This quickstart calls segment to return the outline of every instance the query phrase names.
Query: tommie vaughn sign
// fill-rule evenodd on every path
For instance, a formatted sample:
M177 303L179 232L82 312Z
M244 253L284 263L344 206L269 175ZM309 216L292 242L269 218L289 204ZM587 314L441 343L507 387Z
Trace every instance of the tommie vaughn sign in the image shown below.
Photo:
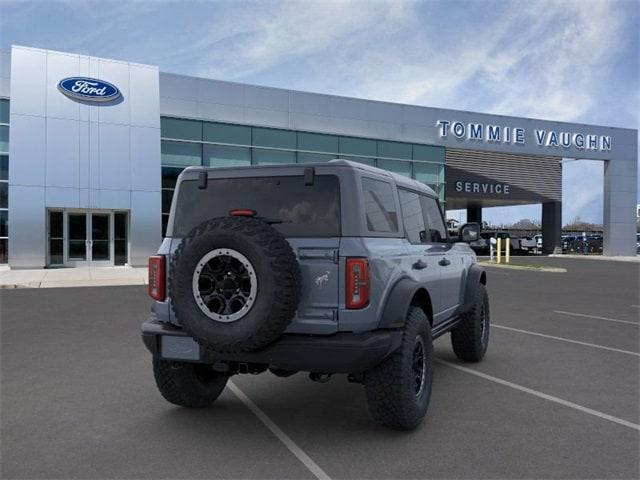
M94 78L82 77L70 77L61 80L58 84L58 89L66 96L74 99L92 102L108 102L118 99L121 95L120 90L114 85L108 82Z
M459 121L437 120L436 125L440 138L446 138L450 135L457 139L476 142L519 144L525 144L527 140L527 131L523 128L498 125L487 125L479 123L464 123ZM580 149L599 151L610 151L612 141L610 136L561 131L534 129L532 139L538 146L552 148L561 147L568 148L573 147Z

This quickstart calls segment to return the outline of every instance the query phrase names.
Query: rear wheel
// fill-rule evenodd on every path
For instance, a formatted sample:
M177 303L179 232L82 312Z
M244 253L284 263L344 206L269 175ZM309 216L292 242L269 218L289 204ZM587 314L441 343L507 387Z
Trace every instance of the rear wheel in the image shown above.
M387 427L398 430L410 430L416 428L421 422L426 413L431 395L433 372L433 350L430 325L424 311L417 307L411 307L407 317L401 346L388 358L365 374L364 382L369 409L374 420Z
M462 321L451 332L451 340L453 349L457 357L461 360L471 362L479 362L484 356L488 347L490 328L490 319L489 300L485 285L479 284L476 289L474 301L471 310L462 315Z
M229 377L214 371L210 365L154 359L153 364L154 375L158 389L164 398L169 402L183 407L198 408L208 407L217 399L224 389Z

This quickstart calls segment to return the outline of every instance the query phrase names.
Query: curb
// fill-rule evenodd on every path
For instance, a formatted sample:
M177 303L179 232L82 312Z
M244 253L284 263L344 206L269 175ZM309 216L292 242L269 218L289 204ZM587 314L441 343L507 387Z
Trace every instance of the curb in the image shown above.
M549 267L545 266L539 267L527 266L519 265L499 264L488 262L479 262L479 265L486 266L494 268L498 268L516 270L535 271L539 272L560 273L566 273L568 269L560 267Z
M30 282L9 284L0 284L0 290L28 289L47 288L66 288L89 287L133 286L142 286L147 284L147 281L135 279L105 279L103 280L81 281L74 280L68 281L63 280Z

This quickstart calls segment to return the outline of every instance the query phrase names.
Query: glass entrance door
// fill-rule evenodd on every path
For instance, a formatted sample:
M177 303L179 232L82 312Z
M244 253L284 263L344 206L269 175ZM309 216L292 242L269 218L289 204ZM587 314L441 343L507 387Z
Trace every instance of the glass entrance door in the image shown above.
M48 266L102 266L125 265L128 260L128 212L98 211L50 210L48 214Z
M89 241L91 253L90 261L96 266L103 265L112 265L112 236L111 236L113 217L113 213L90 213L90 231L91 235Z
M67 213L67 258L65 263L72 263L75 265L80 266L88 262L87 254L88 241L87 222L87 213Z

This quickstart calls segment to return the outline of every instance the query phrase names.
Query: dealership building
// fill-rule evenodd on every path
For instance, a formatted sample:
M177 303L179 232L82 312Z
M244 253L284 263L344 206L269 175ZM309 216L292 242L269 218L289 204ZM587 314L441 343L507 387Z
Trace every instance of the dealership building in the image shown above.
M160 244L178 174L187 166L201 165L213 167L324 162L339 157L371 165L417 179L434 188L446 209L467 209L468 221L481 221L483 207L541 204L544 251L551 254L561 246L562 159L592 159L604 161L604 255L636 255L637 154L637 130L531 119L382 102L242 84L160 72L155 66L13 45L11 51L0 52L0 261L13 268L79 266L143 265Z

